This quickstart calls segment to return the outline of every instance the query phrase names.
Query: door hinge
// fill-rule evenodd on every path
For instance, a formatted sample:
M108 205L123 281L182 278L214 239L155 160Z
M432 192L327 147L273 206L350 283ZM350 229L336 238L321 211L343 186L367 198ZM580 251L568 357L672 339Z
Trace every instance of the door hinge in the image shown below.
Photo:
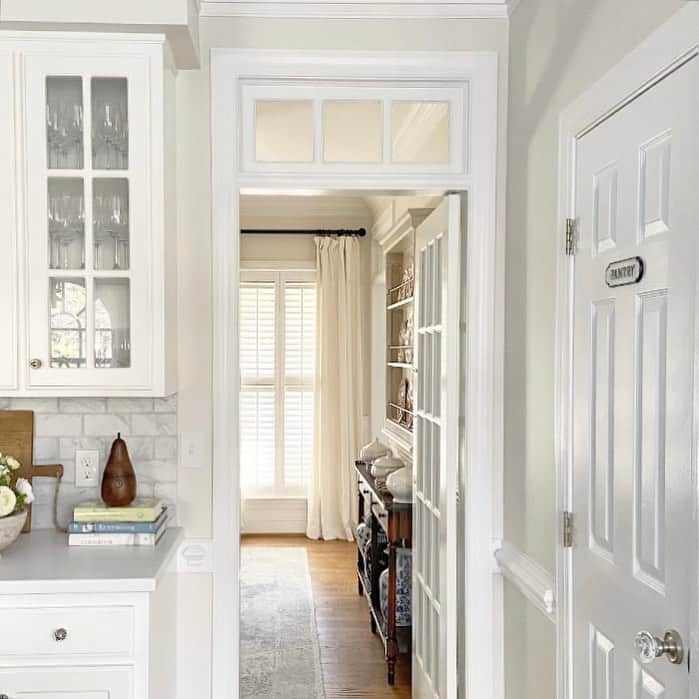
M571 256L575 254L575 219L567 218L565 224L565 253L567 256Z
M564 548L572 548L574 543L574 520L573 513L569 511L564 511L562 519L562 543Z

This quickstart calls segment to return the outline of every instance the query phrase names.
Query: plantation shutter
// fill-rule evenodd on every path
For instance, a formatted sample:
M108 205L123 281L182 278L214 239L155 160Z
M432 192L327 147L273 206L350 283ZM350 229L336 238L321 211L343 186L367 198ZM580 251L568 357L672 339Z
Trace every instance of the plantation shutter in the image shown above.
M299 488L305 486L310 477L313 445L313 387L315 364L316 291L314 285L285 282L285 382L284 417L284 485Z
M245 271L240 289L240 326L239 331L241 378L240 419L241 449L241 486L244 497L305 495L311 471L313 446L313 391L315 364L316 291L312 273L257 273Z
M240 355L241 377L240 416L241 462L241 486L244 490L273 488L275 481L275 443L276 439L275 382L275 337L276 291L274 283L244 283L240 291Z

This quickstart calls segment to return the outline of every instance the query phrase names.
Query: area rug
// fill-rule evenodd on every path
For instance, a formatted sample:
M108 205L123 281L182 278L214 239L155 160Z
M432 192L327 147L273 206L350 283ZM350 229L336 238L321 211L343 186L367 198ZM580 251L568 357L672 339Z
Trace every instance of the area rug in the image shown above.
M242 552L240 586L241 597L240 666L240 699L325 699L310 575L306 552L304 548L243 547Z

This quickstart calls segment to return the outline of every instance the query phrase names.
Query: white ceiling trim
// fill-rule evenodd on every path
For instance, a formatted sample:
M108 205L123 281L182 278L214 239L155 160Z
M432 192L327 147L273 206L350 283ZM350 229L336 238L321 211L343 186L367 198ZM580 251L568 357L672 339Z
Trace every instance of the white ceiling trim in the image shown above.
M307 2L300 0L202 0L200 12L201 17L263 17L341 19L458 19L508 18L520 0L494 0L490 2L401 2L397 0L382 0L378 2L370 0L353 0L349 2L339 2L327 1Z

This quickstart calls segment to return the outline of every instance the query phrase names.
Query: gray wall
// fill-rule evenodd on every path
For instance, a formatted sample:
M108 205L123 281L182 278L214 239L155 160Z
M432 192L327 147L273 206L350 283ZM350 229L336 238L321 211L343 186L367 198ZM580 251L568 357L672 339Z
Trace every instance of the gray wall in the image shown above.
M553 573L555 557L554 378L554 325L556 250L557 180L558 119L560 112L683 4L680 0L523 0L510 21L510 62L507 227L505 467L505 532L507 537ZM555 631L553 625L526 603L516 590L506 589L506 686L508 699L548 699L555 696Z

